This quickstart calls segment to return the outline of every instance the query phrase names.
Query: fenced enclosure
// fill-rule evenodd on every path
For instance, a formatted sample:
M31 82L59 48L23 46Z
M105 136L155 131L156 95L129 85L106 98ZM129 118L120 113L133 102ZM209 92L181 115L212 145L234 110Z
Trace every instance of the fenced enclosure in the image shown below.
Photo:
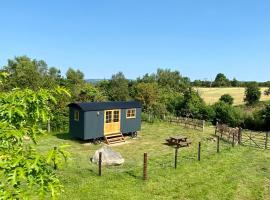
M175 124L184 126L186 128L192 128L198 130L204 131L205 123L205 121L203 120L194 119L185 117L186 118L182 117L167 117L167 121L170 123L174 123Z

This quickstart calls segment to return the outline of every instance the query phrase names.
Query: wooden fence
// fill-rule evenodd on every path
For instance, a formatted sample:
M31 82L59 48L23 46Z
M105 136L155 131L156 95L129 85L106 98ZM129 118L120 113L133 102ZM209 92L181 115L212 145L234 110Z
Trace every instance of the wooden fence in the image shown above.
M235 127L237 128L232 128L225 124L219 124L217 123L215 131L215 135L219 135L223 140L236 144L240 144L245 146L249 146L264 149L268 149L270 148L269 139L269 133L267 132L253 132L249 130L242 130L241 128Z
M221 124L217 123L216 126L215 131L215 135L218 135L219 133L220 138L228 142L230 142L234 144L241 144L242 134L242 129L238 127L234 128L230 127L229 126L225 124Z
M191 128L199 130L204 131L205 123L205 121L203 120L199 120L190 118L178 117L168 117L167 120L171 123L172 123L176 124L181 125L187 128Z

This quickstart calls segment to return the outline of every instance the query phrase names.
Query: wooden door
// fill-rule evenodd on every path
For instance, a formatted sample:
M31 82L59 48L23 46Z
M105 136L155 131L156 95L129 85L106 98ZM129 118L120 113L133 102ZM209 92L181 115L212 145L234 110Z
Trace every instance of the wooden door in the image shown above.
M121 110L106 110L104 114L104 135L115 133L120 133L120 122Z

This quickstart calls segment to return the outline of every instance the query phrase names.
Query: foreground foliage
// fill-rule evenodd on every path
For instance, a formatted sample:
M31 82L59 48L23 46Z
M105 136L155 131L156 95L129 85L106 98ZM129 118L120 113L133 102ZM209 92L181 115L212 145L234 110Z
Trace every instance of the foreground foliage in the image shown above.
M54 198L58 196L62 188L62 186L55 172L56 166L61 165L61 159L59 153L65 160L69 154L64 150L64 146L52 151L42 154L36 151L35 146L37 142L37 136L45 132L43 128L45 123L52 118L51 113L50 104L56 104L57 102L56 95L65 93L68 94L67 91L61 88L57 88L54 90L50 90L42 89L38 91L33 91L29 89L24 89L22 90L16 88L9 92L0 93L0 199L15 199L32 198L36 196L43 197L50 196Z

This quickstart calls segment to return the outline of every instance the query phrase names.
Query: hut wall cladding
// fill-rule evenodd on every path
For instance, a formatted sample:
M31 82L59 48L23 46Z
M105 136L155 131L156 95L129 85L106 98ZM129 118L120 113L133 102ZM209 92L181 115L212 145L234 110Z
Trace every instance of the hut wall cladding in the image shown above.
M71 120L69 122L69 128L70 128L69 132L72 133L71 137L78 137L83 138L84 136L84 112L82 110L76 109L70 109L70 112L69 113L71 117ZM79 113L79 120L77 121L76 122L74 118L75 116L75 111L78 111Z
M99 138L104 136L104 111L89 111L84 113L84 125L85 123L84 130L84 135L83 139L86 140L94 138Z
M141 108L136 108L136 118L126 118L126 115L127 109L121 109L121 129L122 133L126 133L139 131L141 128Z

